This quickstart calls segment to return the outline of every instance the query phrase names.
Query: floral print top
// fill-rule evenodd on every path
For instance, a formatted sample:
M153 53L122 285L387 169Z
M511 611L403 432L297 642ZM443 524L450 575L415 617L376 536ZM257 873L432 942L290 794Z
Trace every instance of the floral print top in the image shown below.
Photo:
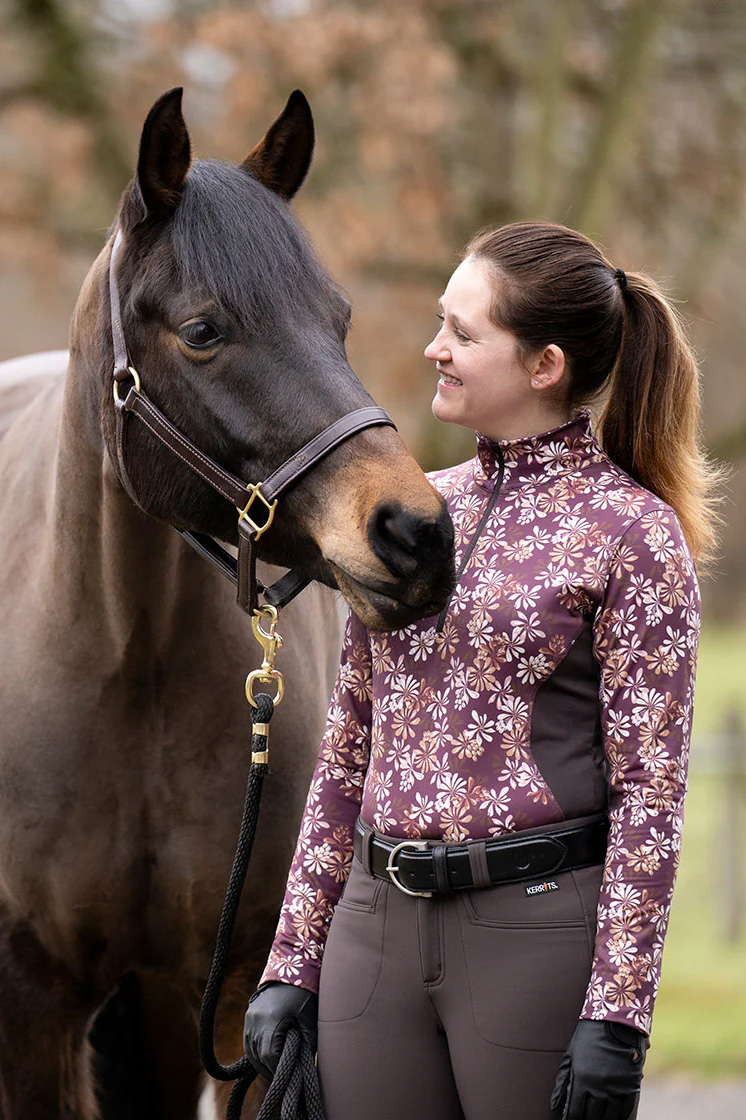
M499 836L609 809L610 835L597 916L595 954L582 1017L625 1022L649 1032L680 846L700 616L699 594L693 561L674 511L610 461L592 434L589 413L583 409L565 424L544 434L492 444L480 435L474 460L428 476L447 502L455 526L457 569L504 467L499 494L451 600L444 622L429 617L391 634L368 632L352 614L346 628L342 658L272 950L262 980L281 980L316 991L328 925L350 869L354 818L359 814L378 831L399 838L431 837L450 841ZM554 739L543 741L537 712L552 688L548 719ZM563 670L563 664L583 664L590 688L576 688L579 669ZM581 766L594 781L564 780ZM586 633L588 656L572 662Z

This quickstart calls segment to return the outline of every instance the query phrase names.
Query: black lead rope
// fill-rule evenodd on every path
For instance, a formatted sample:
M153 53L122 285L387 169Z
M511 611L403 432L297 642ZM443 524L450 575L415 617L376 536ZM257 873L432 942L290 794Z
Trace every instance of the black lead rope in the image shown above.
M199 1045L201 1060L206 1071L215 1081L236 1081L228 1102L225 1120L239 1120L245 1096L256 1076L256 1072L246 1056L226 1067L217 1060L214 1049L214 1021L228 963L234 926L256 834L263 783L269 771L266 761L254 761L255 757L267 756L267 733L254 733L252 737L252 758L238 843L220 919L214 954L202 1002L199 1025ZM257 1120L324 1120L324 1116L314 1055L309 1044L301 1039L300 1030L293 1029L288 1032L278 1067L260 1111ZM252 709L252 723L268 725L274 710L274 700L262 692L256 698L257 707Z
M282 1055L259 1114L258 1120L325 1120L314 1055L309 1044L302 1039L301 1033L296 1027L287 1032ZM244 1099L242 1093L236 1111L231 1111L234 1090L225 1120L240 1120L240 1102Z
M142 389L140 375L131 364L123 328L116 262L123 238L119 229L112 244L108 271L112 344L114 356L113 385L116 419L116 439L118 470L121 482L136 506L140 504L129 477L126 461L127 417L135 417L161 444L237 510L238 561L216 541L200 533L182 530L182 536L236 585L238 605L252 616L252 624L267 608L256 610L260 582L256 576L256 541L270 527L279 498L341 444L358 433L379 425L396 426L385 411L373 405L358 408L335 420L307 442L261 483L251 483L235 476L211 459L168 419ZM224 1068L215 1057L213 1040L215 1015L229 956L230 944L255 835L263 780L268 774L266 728L275 706L269 695L259 695L253 717L252 759L239 841L221 917L214 956L200 1014L199 1039L201 1057L206 1071L217 1080L236 1082L228 1107L228 1120L238 1120L241 1104L256 1074L246 1058ZM313 1057L309 1045L288 1035L286 1051L282 1057L275 1081L280 1085L287 1078L279 1113L280 1120L323 1120ZM275 610L290 601L309 581L290 571L270 588L262 588L266 604ZM266 653L277 649L273 628L265 634L260 625L258 637ZM282 678L268 663L266 676L261 670L249 675L262 681ZM259 1113L259 1120L275 1120L269 1105ZM282 1091L273 1086L272 1100Z

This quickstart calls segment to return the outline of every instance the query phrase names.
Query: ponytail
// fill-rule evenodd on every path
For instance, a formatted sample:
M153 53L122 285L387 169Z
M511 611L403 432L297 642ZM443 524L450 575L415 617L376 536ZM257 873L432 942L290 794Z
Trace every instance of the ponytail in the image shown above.
M722 499L715 493L724 476L724 470L708 461L700 440L701 397L698 367L681 319L655 282L642 274L627 274L623 290L624 314L621 344L600 422L599 439L610 458L645 487L663 499L675 511L698 567L705 569L714 561L721 516L716 509Z
M491 320L497 325L511 331L527 356L555 343L566 353L570 375L568 401L571 406L602 401L599 439L609 457L640 483L663 499L675 512L698 567L703 571L714 561L722 518L718 512L721 497L716 493L725 476L725 469L709 462L700 441L700 390L697 364L679 316L653 280L640 274L628 275L613 266L587 236L563 226L541 222L523 222L482 231L471 240L464 253L486 262L494 276Z

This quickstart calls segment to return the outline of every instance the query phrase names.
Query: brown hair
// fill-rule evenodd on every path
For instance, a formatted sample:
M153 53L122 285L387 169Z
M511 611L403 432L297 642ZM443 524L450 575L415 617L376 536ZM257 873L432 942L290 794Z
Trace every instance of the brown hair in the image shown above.
M481 232L470 241L463 254L487 262L497 278L491 312L493 323L514 333L523 352L530 355L553 343L563 349L569 364L569 405L578 406L605 395L597 436L606 452L622 469L669 504L676 513L696 562L703 568L713 560L721 518L716 508L721 499L714 493L725 472L708 461L700 439L700 389L697 363L678 313L652 279L640 273L625 274L615 268L586 236L560 225L528 221Z

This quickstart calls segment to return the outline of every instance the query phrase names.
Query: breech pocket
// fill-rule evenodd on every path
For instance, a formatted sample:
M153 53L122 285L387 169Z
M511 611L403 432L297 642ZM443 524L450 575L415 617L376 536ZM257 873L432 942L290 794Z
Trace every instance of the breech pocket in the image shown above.
M377 986L382 964L386 909L384 883L365 874L355 860L343 895L334 912L327 939L320 976L319 999L319 1020L325 1022L337 1022L356 1018L364 1012Z
M350 873L337 907L348 908L365 911L372 913L377 909L381 889L384 885L383 881L365 873L357 860L353 860Z
M504 927L545 928L549 926L585 926L595 879L600 884L601 868L590 868L580 872L564 872L542 880L505 884L482 890L471 890L460 893L467 919L471 924ZM579 881L579 876L585 876L587 871L592 872L591 881L587 886ZM596 885L594 909L597 903L598 889Z
M592 903L593 883L576 883L576 872L567 872L537 884L527 883L509 884L486 890L466 892L461 901L461 927L471 1001L476 1031L488 1042L501 1047L540 1051L563 1051L569 1042L582 1008L593 959L593 937L589 922L594 920L599 888ZM597 883L602 869L593 869ZM527 894L526 887L541 888Z

